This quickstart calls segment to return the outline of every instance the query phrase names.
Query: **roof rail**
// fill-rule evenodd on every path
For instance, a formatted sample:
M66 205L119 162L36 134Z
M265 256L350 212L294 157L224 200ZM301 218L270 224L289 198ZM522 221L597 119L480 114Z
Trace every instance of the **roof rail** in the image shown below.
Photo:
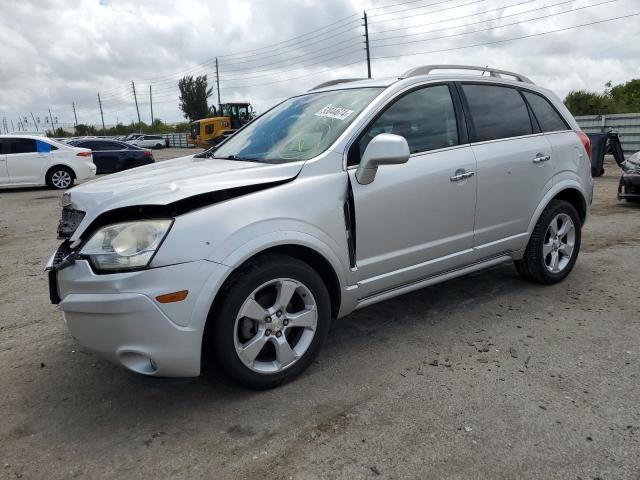
M475 71L488 72L490 76L500 78L504 75L510 76L521 82L533 84L535 83L525 76L518 73L486 67L461 65L445 65L427 65L414 68L403 73L400 78L405 78L422 75L427 75L434 70L442 70L446 69L459 70L471 70Z
M339 84L344 83L352 82L362 80L367 80L364 78L346 78L344 79L336 79L321 83L321 84L317 85L309 90L310 91Z

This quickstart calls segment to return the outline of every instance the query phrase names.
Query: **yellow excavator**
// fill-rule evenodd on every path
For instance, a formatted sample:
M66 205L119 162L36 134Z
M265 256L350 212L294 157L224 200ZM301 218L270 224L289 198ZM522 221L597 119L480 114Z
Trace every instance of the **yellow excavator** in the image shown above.
M254 113L250 103L240 103L227 103L219 106L219 110L214 113L214 117L199 120L192 122L190 132L187 139L189 144L195 146L205 148L209 148L216 145L253 119Z

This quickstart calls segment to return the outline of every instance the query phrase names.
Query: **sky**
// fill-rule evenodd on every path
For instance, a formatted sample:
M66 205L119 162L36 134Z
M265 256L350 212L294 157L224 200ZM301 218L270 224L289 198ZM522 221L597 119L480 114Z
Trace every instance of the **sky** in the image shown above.
M568 27L640 13L640 0L214 0L210 1L174 0L0 0L0 117L15 124L27 117L27 130L34 130L32 115L40 129L48 125L49 109L56 124L74 124L74 102L78 123L100 124L101 120L97 94L102 98L105 124L128 123L137 119L132 80L135 84L141 120L150 122L149 87L153 98L154 117L169 122L185 121L178 107L178 79L185 75L206 75L214 91L209 104L217 104L215 60L218 56L221 101L250 101L259 113L284 99L332 78L367 77L362 11L367 11L373 77L394 77L413 67L428 64L463 64L488 66L519 72L563 97L570 91L580 89L603 91L606 82L620 83L640 76L640 15L572 29Z

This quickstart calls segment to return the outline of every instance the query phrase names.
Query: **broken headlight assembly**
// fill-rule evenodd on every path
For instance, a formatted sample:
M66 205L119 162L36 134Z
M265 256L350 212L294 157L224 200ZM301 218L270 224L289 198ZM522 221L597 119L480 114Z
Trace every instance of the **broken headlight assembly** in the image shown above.
M105 226L96 231L84 245L79 252L80 256L89 260L94 269L105 272L111 272L141 269L147 267L166 236L173 223L173 219L157 219L126 222Z

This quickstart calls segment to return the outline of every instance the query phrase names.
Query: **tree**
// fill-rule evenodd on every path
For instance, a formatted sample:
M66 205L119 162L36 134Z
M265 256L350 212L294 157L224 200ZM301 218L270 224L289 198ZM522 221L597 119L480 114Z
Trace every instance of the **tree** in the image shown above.
M609 93L612 105L616 113L635 113L640 112L640 79L634 79L624 83L611 87Z
M180 92L180 101L179 106L185 116L189 121L193 121L207 117L210 112L208 105L207 100L212 94L212 88L208 88L207 75L194 77L192 76L186 76L179 80L178 85Z
M96 135L98 134L97 129L93 126L82 124L78 124L75 128L75 135L78 136L89 136Z
M578 90L576 91L572 91L564 98L564 103L569 110L574 116L585 115L607 114L611 113L609 96L583 90Z

